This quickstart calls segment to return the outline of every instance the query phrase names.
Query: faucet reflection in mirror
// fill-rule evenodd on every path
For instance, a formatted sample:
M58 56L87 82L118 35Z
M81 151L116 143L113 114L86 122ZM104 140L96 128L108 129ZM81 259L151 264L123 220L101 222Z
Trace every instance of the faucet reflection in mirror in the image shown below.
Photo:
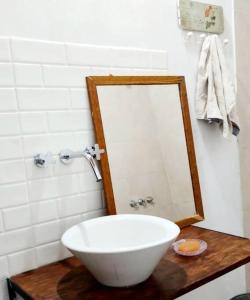
M181 226L188 225L200 221L204 218L194 146L184 77L180 76L96 76L86 78L97 142L105 151L100 162L103 175L105 196L107 204L107 210L109 214L128 214L133 213L154 215L169 219ZM149 195L155 200L150 205L144 198Z
M148 206L146 205L155 205L154 198L150 196L149 196L145 198L140 198L136 201L137 200L131 200L129 203L130 207L135 208L133 209L137 209L141 206L145 208Z

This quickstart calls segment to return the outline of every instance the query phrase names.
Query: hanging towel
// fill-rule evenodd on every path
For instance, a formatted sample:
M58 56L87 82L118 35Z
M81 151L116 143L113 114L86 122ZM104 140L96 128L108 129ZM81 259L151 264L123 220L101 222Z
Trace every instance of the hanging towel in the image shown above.
M216 122L220 123L222 125L224 137L229 137L231 133L237 136L240 130L239 121L236 110L236 96L234 87L229 75L224 56L223 49L221 42L217 35L212 35L206 37L202 46L201 54L199 63L197 88L196 95L196 115L197 119L207 120L209 123Z

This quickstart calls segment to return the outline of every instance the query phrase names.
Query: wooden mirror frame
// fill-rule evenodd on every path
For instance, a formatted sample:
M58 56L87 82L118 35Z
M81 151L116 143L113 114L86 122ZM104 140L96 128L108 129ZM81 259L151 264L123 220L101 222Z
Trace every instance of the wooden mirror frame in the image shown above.
M100 147L100 148L105 150L105 153L101 155L101 159L100 161L105 195L108 214L116 214L116 210L113 190L107 152L99 102L97 90L97 86L116 85L156 85L167 84L165 85L177 84L179 88L180 100L183 120L186 142L191 176L194 199L195 204L196 214L176 222L175 223L181 227L187 226L200 221L204 220L204 214L201 196L200 186L195 153L192 130L189 111L185 80L184 76L111 76L96 76L86 77L87 86L95 132L96 140Z

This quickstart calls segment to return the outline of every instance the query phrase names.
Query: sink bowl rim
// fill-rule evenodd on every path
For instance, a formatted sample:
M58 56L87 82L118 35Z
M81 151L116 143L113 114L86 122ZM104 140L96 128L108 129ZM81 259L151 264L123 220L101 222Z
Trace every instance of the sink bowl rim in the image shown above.
M172 240L174 241L180 233L180 229L178 225L171 221L160 217L148 215L126 214L120 214L118 215L114 215L104 216L96 218L81 222L73 226L66 230L62 236L61 241L63 245L67 248L72 251L76 251L81 253L98 254L112 254L125 253L139 251L159 246L168 242ZM172 235L170 236L164 237L158 240L153 242L145 243L141 246L135 246L123 247L116 249L102 249L98 247L90 247L86 246L82 247L72 247L67 240L67 235L69 231L81 224L88 223L97 223L103 220L108 218L124 219L129 218L136 219L140 218L141 220L145 219L150 219L161 225L170 226L172 227Z

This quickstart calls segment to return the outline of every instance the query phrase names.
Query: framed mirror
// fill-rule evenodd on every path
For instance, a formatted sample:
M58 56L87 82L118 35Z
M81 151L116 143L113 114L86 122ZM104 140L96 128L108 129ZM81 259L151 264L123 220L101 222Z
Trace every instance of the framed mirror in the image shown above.
M105 150L100 159L107 210L108 214L123 214L130 213L155 215L174 221L181 227L203 220L204 216L192 133L186 89L185 80L183 76L95 76L86 78L96 138L100 148Z

